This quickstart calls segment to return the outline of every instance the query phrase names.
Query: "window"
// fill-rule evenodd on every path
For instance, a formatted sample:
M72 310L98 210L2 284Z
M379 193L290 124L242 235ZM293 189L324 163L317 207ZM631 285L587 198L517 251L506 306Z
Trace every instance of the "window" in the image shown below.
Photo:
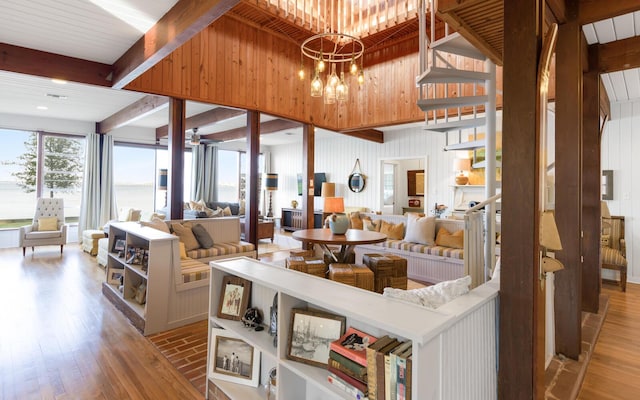
M153 211L155 197L156 165L156 149L152 148L137 147L122 145L116 145L114 148L114 186L117 208L128 207L142 210L148 212Z
M79 216L84 162L84 138L58 134L0 129L4 144L0 149L0 187L2 198L0 202L0 228L14 228L30 223L34 215L37 196L46 197L53 196L65 199L65 212L66 222L77 222Z
M240 197L240 182L242 181L244 188L244 181L240 174L240 152L236 151L220 150L218 152L218 191L217 195L218 201L225 202L237 202Z
M37 142L37 134L33 132L0 129L0 135L2 139L2 146L0 146L0 228L15 228L30 223L33 219L36 201L36 164L37 156L36 147L31 148Z

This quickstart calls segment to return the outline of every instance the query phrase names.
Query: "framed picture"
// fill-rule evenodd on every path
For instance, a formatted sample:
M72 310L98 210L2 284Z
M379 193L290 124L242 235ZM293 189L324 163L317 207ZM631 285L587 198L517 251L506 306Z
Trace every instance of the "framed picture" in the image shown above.
M346 317L313 310L293 309L291 314L290 333L289 331L287 358L320 367L327 367L330 347L330 343L338 339L344 334Z
M210 375L214 378L255 387L259 385L260 357L260 352L256 349L239 338L232 331L216 328L212 328L210 334L211 352L209 370Z
M241 320L242 317L248 306L251 290L251 281L229 275L224 277L222 285L218 310L217 316L220 318L235 320Z
M120 285L124 273L124 269L109 269L107 278L107 282L110 284L115 285Z
M114 243L113 252L117 252L124 251L125 249L126 243L124 238L116 238Z

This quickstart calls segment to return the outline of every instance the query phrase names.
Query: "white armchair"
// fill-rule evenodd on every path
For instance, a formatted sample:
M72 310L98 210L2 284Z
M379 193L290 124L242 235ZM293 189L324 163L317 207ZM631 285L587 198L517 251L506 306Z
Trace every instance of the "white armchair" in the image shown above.
M64 204L63 199L57 198L38 198L35 215L32 224L20 228L19 237L19 246L23 248L23 257L26 253L26 247L31 247L33 252L35 246L54 245L60 245L60 250L62 254L67 235L67 227L64 222Z

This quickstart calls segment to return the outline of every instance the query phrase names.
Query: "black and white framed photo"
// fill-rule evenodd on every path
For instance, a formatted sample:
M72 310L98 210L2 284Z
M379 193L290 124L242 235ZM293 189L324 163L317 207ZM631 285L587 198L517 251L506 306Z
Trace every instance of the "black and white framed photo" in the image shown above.
M210 334L211 352L209 370L210 376L214 378L255 387L259 385L260 357L260 352L252 346L236 336L234 332L227 330L216 328L212 328Z
M232 320L241 320L244 313L248 307L251 290L251 281L246 280L235 276L228 275L223 278L217 317Z
M126 242L124 238L120 238L116 237L114 242L113 251L113 252L117 253L125 250L126 244Z
M327 367L331 342L340 338L345 332L346 317L313 310L297 309L292 309L290 329L289 333L287 357L293 360L321 367Z
M124 273L124 269L111 268L108 273L107 280L108 283L114 285L120 285L122 282L122 278Z

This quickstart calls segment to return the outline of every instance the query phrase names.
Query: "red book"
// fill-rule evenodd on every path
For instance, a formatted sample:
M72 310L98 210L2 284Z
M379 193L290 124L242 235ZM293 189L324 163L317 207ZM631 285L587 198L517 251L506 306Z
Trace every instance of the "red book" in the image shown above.
M352 327L349 327L344 335L336 341L331 342L330 349L342 355L363 366L367 367L366 350L367 346L373 343L378 339L375 337L360 331Z
M367 384L354 378L335 368L329 366L328 371L344 381L346 383L352 386L367 395L368 389Z

